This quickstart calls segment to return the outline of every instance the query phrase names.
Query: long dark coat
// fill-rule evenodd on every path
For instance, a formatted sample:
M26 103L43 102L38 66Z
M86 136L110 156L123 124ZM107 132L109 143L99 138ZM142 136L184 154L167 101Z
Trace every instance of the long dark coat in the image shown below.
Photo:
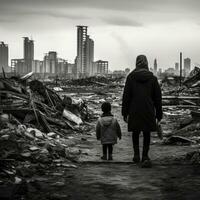
M146 69L140 69L138 70L133 70L127 77L123 95L122 108L122 115L126 118L128 115L128 131L156 131L156 118L161 121L162 117L162 103L161 90L156 77L151 72Z

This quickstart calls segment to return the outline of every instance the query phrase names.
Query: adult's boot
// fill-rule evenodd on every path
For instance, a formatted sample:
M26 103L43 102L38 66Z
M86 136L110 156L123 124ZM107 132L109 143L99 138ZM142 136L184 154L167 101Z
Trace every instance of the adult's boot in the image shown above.
M134 153L133 162L135 163L139 163L140 161L140 154L139 145L134 145Z
M151 160L150 159L148 155L149 149L149 147L147 146L143 146L142 160L142 164L141 167L144 168L151 168L152 166Z

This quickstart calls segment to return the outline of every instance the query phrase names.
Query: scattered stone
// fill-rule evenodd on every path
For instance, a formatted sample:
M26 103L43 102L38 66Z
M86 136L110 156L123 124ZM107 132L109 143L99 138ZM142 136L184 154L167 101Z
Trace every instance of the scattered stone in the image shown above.
M57 134L53 132L51 132L46 135L53 138L55 138Z
M39 148L35 146L32 146L28 148L32 151L36 151L40 149Z
M22 179L18 177L15 177L15 179L14 183L16 184L20 184L22 181Z
M72 164L61 163L63 164L61 166L68 168L78 168L76 165Z
M20 154L22 155L20 156L27 158L28 158L32 155L31 154L30 152L25 152Z
M1 139L6 140L8 140L10 136L8 135L3 135L2 134Z
M60 187L65 185L65 183L63 182L56 182L50 185L55 186L56 186Z
M31 128L27 128L27 132L31 133L33 136L41 139L43 138L43 134L40 130Z

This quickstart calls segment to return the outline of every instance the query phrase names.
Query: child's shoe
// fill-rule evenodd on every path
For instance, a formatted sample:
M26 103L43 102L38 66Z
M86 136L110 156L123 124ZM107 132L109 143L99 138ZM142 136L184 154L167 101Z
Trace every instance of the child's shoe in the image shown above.
M107 156L105 155L104 155L100 158L103 160L107 160Z
M108 160L113 160L113 159L112 155L109 155Z

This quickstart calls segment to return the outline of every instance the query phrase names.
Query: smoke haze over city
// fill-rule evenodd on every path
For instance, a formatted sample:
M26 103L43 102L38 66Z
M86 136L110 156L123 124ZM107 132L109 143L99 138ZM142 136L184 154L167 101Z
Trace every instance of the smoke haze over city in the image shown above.
M6 42L9 46L9 59L16 58L21 58L23 55L22 37L27 36L35 40L35 59L42 59L47 51L57 51L59 56L66 59L70 62L74 62L77 47L76 40L76 25L86 25L90 27L88 33L95 42L94 55L95 59L101 59L109 61L110 70L121 69L128 67L133 68L135 63L135 59L138 54L146 54L149 60L150 66L153 66L154 58L157 58L158 66L160 68L174 67L174 63L179 61L179 52L183 51L183 58L190 57L193 64L200 63L199 53L200 51L200 17L199 10L200 2L196 0L170 0L166 1L152 0L126 0L122 1L118 0L104 0L100 1L94 0L60 0L56 1L50 0L21 0L15 1L0 0L0 40Z

